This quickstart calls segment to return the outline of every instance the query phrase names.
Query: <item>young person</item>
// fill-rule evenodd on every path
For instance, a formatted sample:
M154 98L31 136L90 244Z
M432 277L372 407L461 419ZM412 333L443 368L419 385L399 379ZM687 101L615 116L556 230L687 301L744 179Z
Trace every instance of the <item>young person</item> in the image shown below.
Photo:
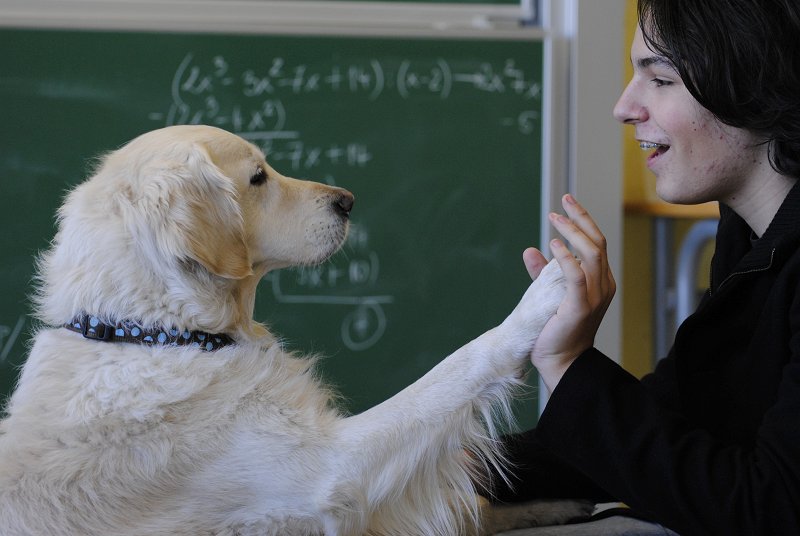
M552 224L573 247L554 239L550 248L567 276L568 294L536 344L531 358L551 396L535 430L508 438L509 458L517 465L511 489L495 478L494 496L502 502L542 497L585 497L623 501L638 512L684 536L700 534L753 535L800 534L800 185L800 3L796 0L638 0L639 25L631 49L634 74L615 107L614 117L635 129L637 139L650 153L647 164L657 178L657 194L668 202L690 204L719 200L721 213L709 288L696 311L679 327L672 349L651 374L639 381L593 347L594 336L616 288L605 252L605 239L586 210L569 195L564 198L565 215L551 215ZM530 274L535 277L546 262L541 252L531 248L523 255Z

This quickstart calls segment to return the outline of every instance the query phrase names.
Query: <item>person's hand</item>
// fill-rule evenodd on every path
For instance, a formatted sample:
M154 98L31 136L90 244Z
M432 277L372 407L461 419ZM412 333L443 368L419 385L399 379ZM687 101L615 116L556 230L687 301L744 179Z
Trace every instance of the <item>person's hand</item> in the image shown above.
M596 333L616 290L616 284L608 262L605 237L589 214L571 195L567 194L561 199L566 215L550 214L549 218L554 227L573 247L575 256L560 239L553 239L550 244L551 252L563 271L567 286L566 294L556 313L546 324L537 341L530 358L548 390L552 392L571 363L584 351L593 346ZM536 278L547 262L543 254L535 248L527 248L523 254L523 259L531 278Z

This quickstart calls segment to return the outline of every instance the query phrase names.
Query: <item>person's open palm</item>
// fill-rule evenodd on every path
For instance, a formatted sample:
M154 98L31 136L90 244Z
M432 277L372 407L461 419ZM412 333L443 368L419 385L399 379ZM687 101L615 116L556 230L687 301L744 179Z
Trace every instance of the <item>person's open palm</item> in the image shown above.
M556 229L573 247L575 256L560 239L553 239L550 244L553 255L561 267L565 277L567 286L566 294L556 313L546 324L537 341L530 358L551 393L571 363L584 351L593 346L596 333L615 293L616 284L608 262L605 237L587 211L569 194L563 197L562 202L566 215L550 214L550 220ZM547 261L543 254L535 248L528 248L523 255L525 265L532 277L536 278Z

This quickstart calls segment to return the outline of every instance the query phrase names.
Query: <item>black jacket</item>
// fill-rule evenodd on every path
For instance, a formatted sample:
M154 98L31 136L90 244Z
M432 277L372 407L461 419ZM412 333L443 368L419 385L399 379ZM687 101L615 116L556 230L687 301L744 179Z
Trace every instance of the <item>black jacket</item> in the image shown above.
M684 536L704 534L735 535L800 535L800 186L795 185L763 236L753 243L748 225L727 207L722 207L709 289L695 313L680 326L669 355L659 362L655 372L638 381L594 348L584 353L570 367L552 394L535 430L509 439L510 456L518 465L514 491L499 484L495 491L500 500L510 501L538 497L588 497L620 500Z

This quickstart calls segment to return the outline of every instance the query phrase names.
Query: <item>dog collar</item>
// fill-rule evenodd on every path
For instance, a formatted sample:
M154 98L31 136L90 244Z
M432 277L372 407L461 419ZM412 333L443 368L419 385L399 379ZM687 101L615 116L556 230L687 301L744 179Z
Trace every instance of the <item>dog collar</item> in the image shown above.
M104 323L94 316L90 315L80 315L68 323L64 324L65 328L80 333L87 339L110 342L125 342L152 345L179 346L195 346L205 351L213 351L227 345L235 344L234 340L226 334L211 334L206 332L185 330L180 332L177 328L165 329L145 329L132 322L124 321L113 325Z

